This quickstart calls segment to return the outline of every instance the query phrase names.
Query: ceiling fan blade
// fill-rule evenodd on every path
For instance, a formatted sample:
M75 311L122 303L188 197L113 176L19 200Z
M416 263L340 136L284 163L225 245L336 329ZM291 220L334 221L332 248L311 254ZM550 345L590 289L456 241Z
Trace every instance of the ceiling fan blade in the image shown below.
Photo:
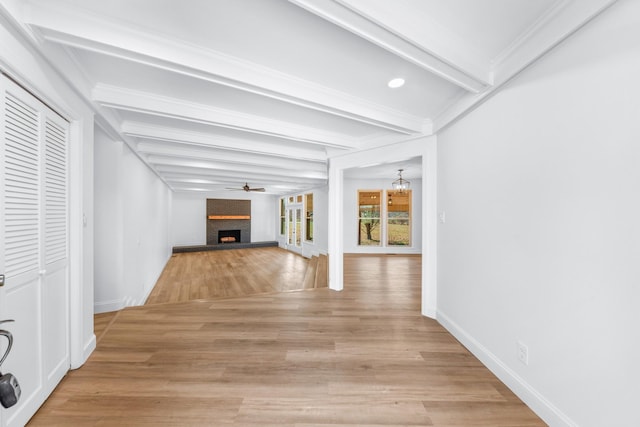
M228 187L224 188L227 190L236 191L243 191L248 192L252 191L257 192L266 192L265 188L251 188L246 182L245 185L239 188L237 187Z

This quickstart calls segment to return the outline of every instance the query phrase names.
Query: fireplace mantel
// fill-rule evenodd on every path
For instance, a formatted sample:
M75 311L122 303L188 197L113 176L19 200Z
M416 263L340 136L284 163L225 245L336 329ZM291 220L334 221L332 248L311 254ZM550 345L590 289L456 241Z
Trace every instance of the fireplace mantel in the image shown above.
M208 218L210 220L250 220L252 216L248 215L209 215Z

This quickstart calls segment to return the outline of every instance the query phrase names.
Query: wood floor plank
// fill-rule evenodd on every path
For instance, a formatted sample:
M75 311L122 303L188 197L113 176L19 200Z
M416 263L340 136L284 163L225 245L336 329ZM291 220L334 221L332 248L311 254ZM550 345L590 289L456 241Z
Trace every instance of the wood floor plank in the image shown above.
M315 285L316 288L323 288L328 286L328 257L322 253L319 257L318 262Z
M105 332L93 354L82 368L70 372L31 421L29 426L277 426L284 427L325 426L430 426L451 427L474 426L545 426L541 420L437 322L420 315L420 257L389 256L345 257L345 289L337 293L326 288L280 292L288 287L275 282L265 286L263 274L278 282L298 273L301 284L306 265L296 257L283 256L280 266L273 266L273 253L264 253L224 254L217 252L219 264L208 255L172 258L171 268L164 269L161 286L153 291L156 303L121 311ZM168 285L170 281L190 284L189 298L196 296L200 299L180 301L186 295L181 291L173 293ZM255 278L247 271L235 278L227 275L228 270L250 265L256 265ZM262 294L231 298L244 292L258 292ZM215 284L202 279L205 273L213 275ZM159 304L162 296L176 301ZM187 277L191 268L197 277Z
M313 288L315 287L317 268L318 270L318 257L314 256L309 260L307 269L304 278L302 288L307 289Z
M173 254L163 271L157 283L145 304L171 303L202 299L226 298L303 289L305 287L304 280L309 260L299 255L277 247L267 247L263 248L237 249L218 251L208 251Z

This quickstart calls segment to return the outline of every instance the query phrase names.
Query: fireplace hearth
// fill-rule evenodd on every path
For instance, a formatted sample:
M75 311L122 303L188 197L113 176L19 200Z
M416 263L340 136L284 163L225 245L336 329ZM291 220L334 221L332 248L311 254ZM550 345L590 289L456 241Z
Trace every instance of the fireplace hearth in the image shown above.
M236 243L241 242L241 230L218 230L218 243L221 244L232 243Z

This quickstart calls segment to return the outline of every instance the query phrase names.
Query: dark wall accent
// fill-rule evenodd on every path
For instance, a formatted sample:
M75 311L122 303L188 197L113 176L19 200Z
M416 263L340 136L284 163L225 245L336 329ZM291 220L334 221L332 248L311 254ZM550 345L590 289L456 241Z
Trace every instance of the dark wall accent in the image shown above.
M237 219L211 220L207 218L211 215L251 215L251 200L219 199L207 199L206 211L207 231L207 245L218 245L218 230L241 230L241 243L251 243L251 220Z

